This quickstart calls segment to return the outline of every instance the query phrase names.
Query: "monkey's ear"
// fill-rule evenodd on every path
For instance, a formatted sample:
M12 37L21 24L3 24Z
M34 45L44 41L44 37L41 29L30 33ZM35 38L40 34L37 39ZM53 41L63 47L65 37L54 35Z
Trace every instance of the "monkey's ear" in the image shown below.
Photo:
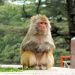
M31 19L31 21L35 21L36 17L37 16L32 16Z

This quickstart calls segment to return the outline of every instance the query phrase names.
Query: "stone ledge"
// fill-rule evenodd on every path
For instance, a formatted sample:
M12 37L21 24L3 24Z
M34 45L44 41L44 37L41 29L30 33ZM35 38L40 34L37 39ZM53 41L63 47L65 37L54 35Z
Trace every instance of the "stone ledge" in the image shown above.
M53 67L47 70L25 70L22 72L0 72L0 75L75 75L75 69L69 68L57 67ZM21 67L21 65L19 65L17 66Z
M10 64L0 64L0 67L3 68L22 68L22 65L16 65L12 64L14 65Z

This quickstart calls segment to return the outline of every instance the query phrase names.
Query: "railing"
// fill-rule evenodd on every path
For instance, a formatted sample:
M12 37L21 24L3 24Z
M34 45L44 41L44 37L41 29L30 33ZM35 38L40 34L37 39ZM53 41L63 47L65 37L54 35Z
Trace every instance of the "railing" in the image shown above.
M68 63L70 63L70 61L66 62L68 61L64 61L64 59L70 59L72 57L70 56L60 56L60 67L64 67L64 64L67 64L67 68L68 66L67 62Z

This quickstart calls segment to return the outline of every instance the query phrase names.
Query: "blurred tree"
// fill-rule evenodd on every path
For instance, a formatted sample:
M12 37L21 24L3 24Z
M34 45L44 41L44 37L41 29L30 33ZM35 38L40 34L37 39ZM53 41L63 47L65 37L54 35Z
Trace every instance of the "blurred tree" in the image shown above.
M36 13L39 14L40 12L39 8L40 10L41 0L38 0L37 8L36 9Z
M5 4L2 6L0 6L0 63L18 63L19 61L19 50L20 44L24 37L28 29L27 27L29 26L29 20L30 22L29 18L30 20L29 16L35 15L36 13L43 14L47 15L51 21L53 21L55 27L51 27L55 29L52 30L52 34L54 34L53 37L55 41L56 47L63 48L67 49L66 48L67 46L64 39L64 35L65 37L68 36L64 33L66 33L68 29L67 24L67 20L62 22L57 22L55 18L58 17L59 19L64 16L66 17L65 14L66 16L65 9L65 4L66 6L65 0L63 0L63 3L62 0L58 1L60 0L41 0L41 1L39 0L23 0L24 1L25 1L25 4L24 5L20 5L10 4L9 3ZM59 51L59 56L58 53L58 49L55 57L57 58L57 56L58 56L58 59L60 55L62 55ZM25 17L25 19L21 18L24 17ZM22 1L22 0L20 0L18 1ZM1 0L3 1L5 0ZM17 2L18 0L16 0ZM51 16L51 20L50 18ZM63 53L62 51L61 53ZM59 60L57 59L55 59L57 60ZM60 12L62 13L59 13Z
M0 0L0 5L3 5L4 4L4 0Z
M25 18L28 16L27 12L26 11L25 4L24 4L23 3L22 10L22 17ZM24 2L25 3L25 0Z
M30 17L30 13L29 15L28 12L26 10L26 1L29 1L27 0L21 0L25 3L22 5L22 17L25 18Z

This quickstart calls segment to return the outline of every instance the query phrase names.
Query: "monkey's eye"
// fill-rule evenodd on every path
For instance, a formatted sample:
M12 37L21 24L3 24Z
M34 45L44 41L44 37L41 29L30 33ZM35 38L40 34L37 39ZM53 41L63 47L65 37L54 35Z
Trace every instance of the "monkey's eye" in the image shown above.
M39 24L43 24L43 22L39 22Z
M47 23L45 22L39 22L39 24L43 24L47 25Z
M45 24L46 25L47 25L46 21Z

